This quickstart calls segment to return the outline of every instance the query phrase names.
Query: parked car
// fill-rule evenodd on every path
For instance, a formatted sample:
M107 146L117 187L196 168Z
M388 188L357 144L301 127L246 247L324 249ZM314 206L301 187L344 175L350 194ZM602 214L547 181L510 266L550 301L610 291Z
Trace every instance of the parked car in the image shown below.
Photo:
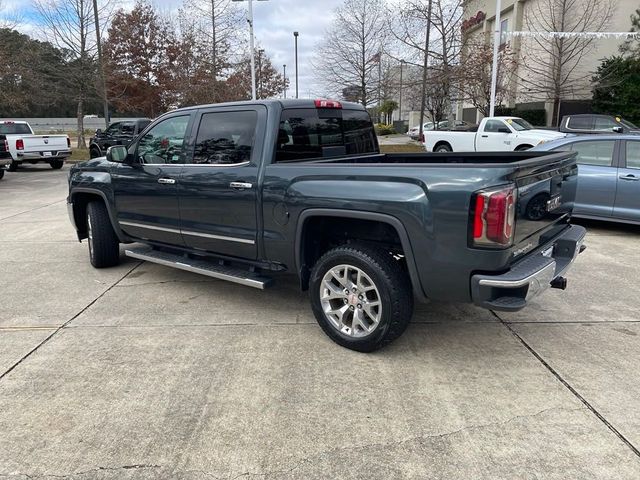
M5 135L0 135L0 179L4 178L5 170L8 169L12 161L11 152L10 154L8 142Z
M464 121L458 120L454 120L454 124L453 128L449 128L449 121L446 120L438 122L437 130L467 130L474 127L474 125ZM419 124L418 126L412 127L407 133L411 138L415 140L419 140ZM435 130L434 123L432 122L427 122L423 124L423 131L431 131Z
M469 131L431 131L426 133L424 143L426 151L438 152L510 151L520 151L529 149L541 143L566 136L566 134L545 130L536 129L524 119L516 117L487 117L482 119L477 129L473 129Z
M578 172L579 172L573 215L577 217L640 224L640 135L585 135L569 137L540 145L533 150L538 151L572 151L577 153Z
M138 120L114 122L105 130L97 129L95 136L91 138L89 147L90 153L90 158L94 158L102 156L106 153L107 148L111 146L118 145L128 146L139 133L152 122L150 118L136 119Z
M640 129L632 123L618 116L597 114L581 114L573 115L563 116L558 129L561 132L575 134L609 134L613 133L636 134L640 134Z
M34 164L40 162L46 162L54 169L60 169L64 164L65 159L71 155L70 138L66 135L35 135L29 124L23 121L0 121L0 135L5 135L12 159L9 170L14 171L24 162L28 162Z
M548 287L565 288L565 272L581 250L586 229L569 224L577 171L574 153L519 152L472 154L381 154L370 117L362 105L325 100L267 100L183 108L158 117L129 147L115 146L108 149L105 157L74 165L70 172L68 204L71 219L80 240L88 238L90 262L97 268L115 266L119 261L119 244L142 243L127 246L125 253L131 257L262 289L273 283L273 271L297 275L302 289L309 290L312 310L321 328L338 344L359 351L371 351L390 343L404 331L412 315L414 297L421 301L428 299L468 302L493 310L517 311ZM544 214L533 220L521 215L521 197L533 190L549 194Z

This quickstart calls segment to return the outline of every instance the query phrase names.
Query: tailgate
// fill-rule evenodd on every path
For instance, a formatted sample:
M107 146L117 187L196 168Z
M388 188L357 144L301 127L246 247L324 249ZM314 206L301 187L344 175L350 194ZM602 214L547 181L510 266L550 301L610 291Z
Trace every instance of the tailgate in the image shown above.
M512 259L514 259L547 242L566 227L574 204L577 182L577 167L575 161L576 154L571 152L545 152L540 155L520 163L516 174L517 196L517 203L514 246Z
M65 135L31 135L27 136L22 136L24 143L24 152L39 152L64 150L68 149L67 136Z

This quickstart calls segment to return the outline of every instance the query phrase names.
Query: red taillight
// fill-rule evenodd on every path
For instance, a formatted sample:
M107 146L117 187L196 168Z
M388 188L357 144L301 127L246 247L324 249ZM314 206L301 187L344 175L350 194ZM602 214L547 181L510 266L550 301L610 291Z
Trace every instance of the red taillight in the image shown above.
M24 143L23 139L17 139L16 142L16 149L19 150L24 150Z
M515 221L515 189L511 186L500 190L484 191L476 193L473 220L473 244L479 246L510 246L513 240Z
M316 109L317 108L325 108L342 109L342 105L340 102L333 100L325 100L319 99L314 101Z
M71 146L70 138L68 136L67 139L67 145L69 149Z

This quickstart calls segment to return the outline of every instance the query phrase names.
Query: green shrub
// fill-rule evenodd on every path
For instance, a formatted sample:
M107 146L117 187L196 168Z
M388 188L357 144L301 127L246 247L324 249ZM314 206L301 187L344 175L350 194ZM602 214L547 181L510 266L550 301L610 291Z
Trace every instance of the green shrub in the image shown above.
M378 123L380 124L375 124L375 131L378 136L383 136L397 133L393 125L382 124Z

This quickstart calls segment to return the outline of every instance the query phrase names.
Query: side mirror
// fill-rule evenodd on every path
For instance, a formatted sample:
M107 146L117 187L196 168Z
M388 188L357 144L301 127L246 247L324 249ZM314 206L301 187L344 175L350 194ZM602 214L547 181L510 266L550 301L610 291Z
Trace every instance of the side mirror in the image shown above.
M498 129L498 133L504 133L508 134L512 132L511 131L509 128L505 127L501 127Z
M119 145L117 146L113 146L108 148L106 153L106 157L108 161L118 163L124 163L128 155L127 148L123 146Z
M612 130L615 133L623 133L623 128L619 126L615 126L617 127L613 127Z
M98 135L102 134L102 129L98 128L98 130L97 128L95 134Z

